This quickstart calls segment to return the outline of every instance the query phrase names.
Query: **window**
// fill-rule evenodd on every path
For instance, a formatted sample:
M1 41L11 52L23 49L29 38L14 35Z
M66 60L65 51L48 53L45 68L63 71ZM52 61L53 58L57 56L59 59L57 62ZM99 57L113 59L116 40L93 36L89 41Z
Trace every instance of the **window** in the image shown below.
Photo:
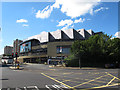
M65 54L69 54L70 52L70 46L57 46L57 54L61 54L59 53Z
M20 46L20 52L27 52L31 50L31 42L28 42L24 43L21 45Z

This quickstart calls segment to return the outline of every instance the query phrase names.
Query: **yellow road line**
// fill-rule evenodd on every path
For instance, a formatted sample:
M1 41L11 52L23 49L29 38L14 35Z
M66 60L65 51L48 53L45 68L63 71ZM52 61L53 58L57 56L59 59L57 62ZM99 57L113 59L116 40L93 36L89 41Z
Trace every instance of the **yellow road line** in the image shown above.
M115 86L120 85L120 84L116 83L114 84L106 86L108 85L106 85L95 87L84 89L80 89L83 90L88 90L92 89L93 90L93 89L102 88L113 86Z
M112 81L117 77L115 77L109 82L108 83L106 86L107 86L112 83Z
M92 82L105 76L108 76L106 75L102 76L101 76L91 80L80 84L72 87L74 87L74 88L88 83Z
M104 73L107 73L109 76L114 77L119 80L120 80L120 79L107 72Z
M113 86L115 86L120 85L119 83L114 83L116 84L109 85L105 85L97 87L95 87L89 88L91 89L102 88ZM88 90L89 90L89 89L85 89Z
M43 75L59 83L66 86L66 87L70 88L74 90L76 90L76 89L68 85L64 84L64 83L57 80L56 79L49 76L43 73L40 73Z

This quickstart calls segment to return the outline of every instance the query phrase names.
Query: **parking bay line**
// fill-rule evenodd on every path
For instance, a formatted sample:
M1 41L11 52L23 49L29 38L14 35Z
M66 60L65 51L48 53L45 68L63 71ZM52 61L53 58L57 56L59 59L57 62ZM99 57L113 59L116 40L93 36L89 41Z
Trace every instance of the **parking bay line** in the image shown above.
M106 75L102 76L101 76L91 80L80 84L75 86L73 86L73 88L86 84L92 82L105 76L108 76Z
M120 85L119 83L117 83L110 85L106 85L95 87L84 89L80 89L83 90L88 90L92 89L93 90L93 89L102 88L114 86Z
M47 77L63 85L65 85L65 86L74 90L76 90L76 89L68 85L64 84L64 83L57 80L56 79L49 76L43 73L41 73L42 75Z
M120 85L120 84L116 83L111 85L106 86L106 85L95 87L83 89L80 90L88 90L92 89L93 90L93 89L102 88L113 86L115 86Z
M119 80L120 80L120 79L107 72L104 72L107 74L112 77L114 77Z
M96 88L105 88L105 87L117 86L117 85L120 85L120 83L111 84L113 80L114 81L116 79L120 80L120 79L112 75L111 74L106 72L109 76L114 77L110 82L109 81L107 85L99 86L98 87L92 87L92 88L82 89L82 90L90 90L90 89L96 89ZM110 84L111 84L111 85Z
M114 81L116 77L115 77L109 82L108 83L106 86L107 86L113 82L111 81Z

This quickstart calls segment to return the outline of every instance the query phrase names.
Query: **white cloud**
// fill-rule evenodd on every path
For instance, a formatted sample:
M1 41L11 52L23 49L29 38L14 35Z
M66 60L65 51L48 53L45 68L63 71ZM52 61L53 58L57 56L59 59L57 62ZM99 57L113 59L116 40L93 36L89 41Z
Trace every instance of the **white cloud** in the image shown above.
M56 0L54 4L51 6L49 6L49 5L42 10L43 11L39 10L38 11L36 14L36 18L43 18L41 19L48 18L49 17L54 8L59 8L62 10L60 11L66 14L66 15L72 17L70 18L75 18L79 16L83 15L87 13L91 13L91 11L94 7L94 6L98 5L98 3L102 0L93 0L95 1L91 0ZM61 9L60 7L61 5Z
M30 25L26 24L21 25L24 27L28 27Z
M36 14L36 18L40 18L45 19L43 18L48 18L53 10L53 7L49 6L46 7L46 8L41 11L39 9L38 12Z
M96 13L102 10L108 10L110 8L106 7L102 7L93 11Z
M95 1L91 0L55 0L58 1L61 6L61 11L66 14L66 15L72 17L70 18L75 18L79 16L84 15L87 13L90 13L90 10L94 8L94 6L98 5L98 2L100 2L100 0L93 0Z
M54 8L60 8L58 1L56 0L56 2L51 6L49 5L45 7L41 12L41 10L37 10L39 11L36 13L36 18L43 18L41 19L48 18L49 17Z
M118 38L120 38L120 31L118 32L116 32L114 36Z
M74 23L77 23L82 22L82 24L85 20L85 18L82 19L82 18L78 19L77 19L73 22L71 19L61 20L57 26L63 26L62 30L65 30L69 28L70 27L74 28L72 27L74 27Z
M93 9L90 9L90 14L93 15Z
M72 25L73 23L74 22L70 19L65 19L67 20L61 20L57 26L61 26L68 25Z
M72 26L74 22L70 19L65 19L67 20L61 20L57 26L65 26L61 29L64 30L68 29L69 26L70 28L71 24Z
M29 21L25 19L20 19L15 22L17 23L27 23Z
M85 18L82 19L82 18L78 19L77 19L73 22L76 23L82 22L82 24L85 20Z
M67 30L69 26L67 25L63 27L62 30Z

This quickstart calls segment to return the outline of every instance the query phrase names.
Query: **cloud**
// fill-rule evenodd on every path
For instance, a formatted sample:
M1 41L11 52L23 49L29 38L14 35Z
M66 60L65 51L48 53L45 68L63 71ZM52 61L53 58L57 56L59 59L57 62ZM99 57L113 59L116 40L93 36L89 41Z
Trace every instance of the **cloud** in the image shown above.
M27 23L29 21L25 19L20 19L15 22L17 23Z
M73 21L71 19L67 19L65 20L61 20L57 26L60 26L69 25L73 24Z
M70 19L65 19L67 20L61 20L57 26L65 26L61 29L64 30L68 29L68 27L72 25L73 25L74 22Z
M42 10L38 10L38 12L36 14L36 18L43 18L41 19L48 18L49 17L54 8L60 8L61 12L66 14L66 16L70 16L71 18L75 18L81 16L81 15L85 15L86 13L90 13L91 11L94 7L94 6L99 5L97 4L101 1L99 0L93 0L95 1L91 0L56 0L54 4L51 6L49 5Z
M120 31L118 32L116 32L114 36L118 38L120 38Z
M93 15L93 9L90 9L90 14Z
M28 27L30 25L26 24L21 25L24 27Z
M67 25L63 27L62 30L67 30L69 26Z
M39 9L38 12L36 14L36 18L40 18L45 19L43 18L48 18L53 10L53 8L49 6L46 7L46 8L41 11Z
M85 20L85 18L81 19L83 18L81 18L74 21L74 23L77 23L82 22L82 24Z
M96 13L102 10L108 10L110 8L106 7L102 7L93 11L95 12L93 13Z
M36 18L41 18L42 19L47 18L51 15L51 11L52 12L54 8L60 8L58 1L59 0L55 0L57 1L51 6L49 5L45 7L42 11L40 10L38 10L36 14Z
M99 5L97 4L101 1L99 0L93 0L95 1L91 0L56 0L60 2L59 3L61 6L61 11L66 14L66 15L72 17L70 18L75 18L81 16L81 15L85 15L86 13L90 13L90 10L94 8L94 6Z

